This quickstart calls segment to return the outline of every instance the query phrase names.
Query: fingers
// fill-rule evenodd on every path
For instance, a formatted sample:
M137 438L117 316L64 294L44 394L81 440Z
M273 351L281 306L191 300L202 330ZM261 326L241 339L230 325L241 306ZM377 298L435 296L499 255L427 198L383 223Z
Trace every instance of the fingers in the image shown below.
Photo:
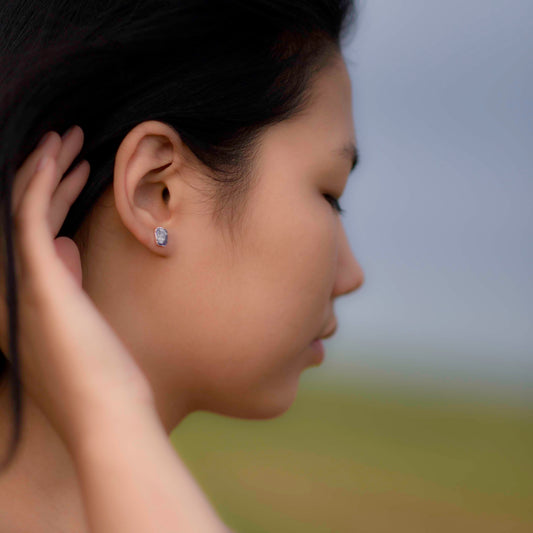
M27 186L15 217L15 224L19 241L17 248L21 258L21 273L24 275L39 267L36 263L40 260L50 259L53 248L52 238L48 223L48 208L53 190L57 180L57 165L55 159L49 156L44 156L37 166L35 174L30 181ZM42 264L41 269L47 266Z
M29 156L17 172L13 187L12 200L12 214L17 211L24 192L36 170L37 165L43 156L48 155L57 159L57 166L60 177L64 174L80 151L83 144L84 138L83 130L79 126L75 125L64 133L61 138L58 133L53 131L46 134L42 139L41 143Z
M88 177L90 169L89 163L85 160L81 162L63 179L61 179L64 174L80 151L83 144L84 138L83 130L79 126L75 125L65 132L61 139L63 143L57 159L57 168L56 172L59 183L53 192L50 203L48 220L51 233L53 237L57 234L73 202L83 188Z
M54 245L54 239L64 221L71 206L83 188L89 175L90 167L87 161L82 161L62 180L64 174L80 151L83 144L84 136L82 129L78 126L73 126L61 137L55 132L51 132L45 136L43 142L28 158L17 173L13 191L13 214L19 242L14 245L20 253L21 262L19 271L22 275L43 269L44 265L37 264L46 261L50 269L57 259L57 255Z
M48 221L52 236L57 235L66 217L71 206L85 185L90 172L90 164L84 159L61 181L56 190L51 202Z
M81 287L81 267L79 253L74 242L66 238L54 239L65 219L73 203L85 185L90 172L90 164L86 161L81 161L63 180L62 177L80 151L84 140L84 135L80 126L74 126L60 137L58 133L53 131L44 136L42 141L27 158L16 173L12 195L12 211L17 235L13 243L15 254L15 267L17 278L26 282L32 279L37 281L37 275L41 275L41 283L56 285L53 280L65 275L60 262L69 270L77 284ZM2 300L0 304L0 341L5 349L5 326L7 318L4 297L5 287L3 281L4 272L0 272L0 293ZM37 169L41 161L43 166ZM42 161L45 156L48 160Z
M12 199L12 213L15 213L18 209L25 190L36 171L37 165L44 155L49 155L56 158L61 149L62 145L61 138L58 133L52 131L47 133L42 140L42 144L33 151L18 170L16 174L13 186Z
M62 142L61 149L57 158L57 170L60 178L63 176L73 161L80 151L84 140L84 135L82 129L76 125L67 130L61 138Z

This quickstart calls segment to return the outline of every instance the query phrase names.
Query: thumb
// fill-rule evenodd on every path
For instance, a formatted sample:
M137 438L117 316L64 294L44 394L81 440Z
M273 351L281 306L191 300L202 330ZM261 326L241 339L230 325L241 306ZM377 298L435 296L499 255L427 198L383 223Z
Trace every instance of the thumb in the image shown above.
M68 270L73 276L79 287L82 287L82 269L79 249L74 241L67 237L59 237L54 240L55 249L59 257Z

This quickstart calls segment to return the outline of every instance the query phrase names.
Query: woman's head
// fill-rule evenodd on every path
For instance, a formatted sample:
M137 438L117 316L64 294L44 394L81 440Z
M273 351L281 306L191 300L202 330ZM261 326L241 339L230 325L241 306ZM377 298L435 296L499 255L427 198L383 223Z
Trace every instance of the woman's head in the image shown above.
M213 218L213 204L203 171L186 163L192 156L173 129L158 121L143 122L128 134L119 148L115 163L113 188L106 192L88 218L83 280L87 291L136 356L150 378L162 411L165 405L173 409L172 399L190 402L186 409L205 409L241 417L270 417L280 414L292 404L301 372L316 361L316 351L309 345L334 325L333 300L363 284L363 274L349 247L340 216L325 195L341 196L353 163L351 151L343 148L356 145L352 119L350 82L343 61L339 58L319 74L313 85L313 97L305 113L270 127L260 138L254 160L254 182L241 209L242 225L232 240ZM154 243L153 230L160 225L168 230L168 245L162 249ZM175 425L178 412L167 412L169 426Z
M362 271L350 251L340 219L324 195L340 196L352 164L343 147L355 144L349 79L340 51L340 37L354 15L353 1L209 1L81 2L50 0L44 8L41 2L15 1L2 8L0 104L0 163L4 214L14 172L45 130L62 131L73 123L82 126L86 142L77 160L88 159L92 174L59 233L76 239L82 251L85 289L126 342L156 387L162 403L182 396L194 407L245 417L273 417L290 406L300 372L314 360L310 343L332 326L334 298L357 288L362 282ZM170 242L163 248L154 245L153 228L167 227ZM6 235L12 229L6 216L1 224ZM171 425L172 413L164 413Z

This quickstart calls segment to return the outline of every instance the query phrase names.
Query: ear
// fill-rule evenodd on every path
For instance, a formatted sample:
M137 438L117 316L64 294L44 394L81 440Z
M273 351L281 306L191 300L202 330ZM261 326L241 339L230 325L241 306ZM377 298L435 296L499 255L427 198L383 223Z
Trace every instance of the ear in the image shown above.
M173 235L170 227L176 222L176 209L183 199L185 182L177 177L186 170L185 159L185 147L178 133L167 124L156 121L147 121L138 125L127 134L120 145L115 158L113 187L116 209L124 225L137 240L152 251L161 255L171 255L173 247ZM157 246L153 231L160 226L168 231L168 241L166 246Z

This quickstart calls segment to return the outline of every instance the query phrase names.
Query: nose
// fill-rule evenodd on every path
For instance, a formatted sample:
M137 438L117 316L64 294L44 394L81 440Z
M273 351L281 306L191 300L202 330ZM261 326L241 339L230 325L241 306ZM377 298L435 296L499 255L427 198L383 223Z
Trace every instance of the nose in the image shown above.
M353 292L362 286L364 282L364 273L361 266L355 257L352 251L343 225L341 224L340 234L341 232L338 256L337 271L333 293L333 297L337 297L343 295Z

